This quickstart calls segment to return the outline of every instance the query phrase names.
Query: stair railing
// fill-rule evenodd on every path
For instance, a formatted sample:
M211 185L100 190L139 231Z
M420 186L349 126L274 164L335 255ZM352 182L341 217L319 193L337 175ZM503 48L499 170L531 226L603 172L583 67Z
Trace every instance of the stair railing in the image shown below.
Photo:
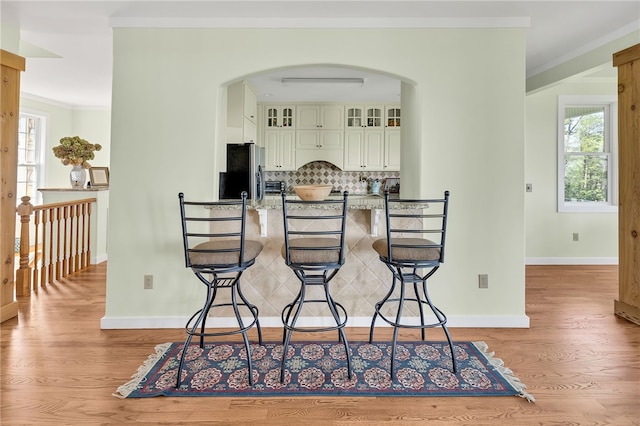
M86 269L90 264L91 253L90 249L91 237L90 231L92 204L96 202L96 198L89 198L80 200L34 206L30 202L30 197L26 196L21 198L22 203L17 207L17 213L20 217L20 254L19 267L16 273L16 296L29 296L32 290L37 293L39 288L79 271ZM31 227L34 231L33 242L30 233ZM33 215L33 224L30 223Z

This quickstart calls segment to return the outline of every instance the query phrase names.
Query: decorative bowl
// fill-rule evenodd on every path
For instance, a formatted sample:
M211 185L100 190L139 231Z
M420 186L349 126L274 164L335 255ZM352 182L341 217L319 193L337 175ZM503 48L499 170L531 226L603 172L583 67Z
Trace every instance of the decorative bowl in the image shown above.
M316 184L314 185L299 185L294 187L294 190L300 199L307 201L322 201L328 197L334 185Z

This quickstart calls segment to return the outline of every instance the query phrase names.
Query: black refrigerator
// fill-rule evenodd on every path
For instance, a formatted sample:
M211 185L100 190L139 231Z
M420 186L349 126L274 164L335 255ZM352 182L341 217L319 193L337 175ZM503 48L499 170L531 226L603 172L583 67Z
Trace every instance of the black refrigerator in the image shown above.
M263 172L265 156L265 149L252 143L245 144L227 144L226 155L226 172L220 172L219 199L241 199L240 195L242 191L246 191L250 200L258 201L264 198L264 177Z

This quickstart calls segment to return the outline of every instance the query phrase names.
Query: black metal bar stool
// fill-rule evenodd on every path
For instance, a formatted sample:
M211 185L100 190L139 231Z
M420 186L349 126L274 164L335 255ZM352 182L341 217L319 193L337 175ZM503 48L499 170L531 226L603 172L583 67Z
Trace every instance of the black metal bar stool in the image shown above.
M457 368L453 344L446 326L447 319L445 314L432 303L427 290L427 280L437 271L444 259L449 196L449 192L445 191L443 199L391 199L388 192L385 192L386 238L376 240L373 244L373 248L379 255L380 260L389 268L393 276L391 287L383 299L375 304L375 310L371 323L369 341L373 343L374 327L378 316L394 328L393 335L390 372L392 381L394 376L394 364L399 328L421 329L421 339L425 341L425 329L439 326L443 329L451 351L452 371L456 374ZM412 324L403 319L403 310L408 302L417 304L421 324ZM428 307L435 316L434 322L426 322L423 307ZM407 296L406 285L412 286L415 297ZM398 283L400 294L392 297ZM433 234L433 239L426 239L424 234ZM383 314L384 309L395 314ZM387 315L395 317L390 319Z
M351 356L347 339L343 329L347 321L347 314L345 308L333 299L330 292L329 283L345 262L345 232L348 194L346 190L341 198L317 201L287 200L284 191L282 195L284 227L284 244L282 248L282 255L286 263L292 270L301 283L299 292L293 301L285 306L281 314L284 327L283 334L283 356L281 366L281 383L285 378L285 363L288 346L293 332L310 332L339 331L339 340L343 342L346 354L349 379L352 377ZM308 328L297 327L296 324L305 303L319 303L326 304L335 322L334 326ZM310 286L322 286L324 298L308 298L307 291Z
M185 259L185 265L193 271L198 278L207 288L206 298L203 308L194 313L185 326L187 336L178 368L176 387L180 387L182 379L181 375L186 354L193 336L198 336L200 340L199 345L203 347L205 337L235 334L242 334L247 355L248 373L249 384L253 385L252 363L250 346L247 331L256 325L259 344L262 345L262 335L258 315L258 308L247 300L241 291L240 278L243 272L254 263L256 258L262 250L263 246L262 242L245 239L246 208L247 192L242 192L240 200L234 200L214 202L205 202L185 201L183 192L179 194ZM207 332L205 326L211 309L225 307L231 307L238 323L238 328L230 331L214 332ZM231 302L221 303L214 303L219 289L230 289ZM241 308L249 313L253 320L246 325L240 313Z

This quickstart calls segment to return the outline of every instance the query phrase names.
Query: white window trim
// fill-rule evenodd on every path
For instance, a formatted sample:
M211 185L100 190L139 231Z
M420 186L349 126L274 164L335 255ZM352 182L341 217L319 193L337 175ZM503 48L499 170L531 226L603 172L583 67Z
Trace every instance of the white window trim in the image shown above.
M46 169L47 165L45 152L48 145L48 134L49 114L50 113L38 110L26 108L20 108L20 114L30 115L39 117L41 120L41 129L40 127L41 135L41 143L36 152L38 158L37 165L35 198L29 201L34 205L41 204L42 202L42 194L36 188L44 188Z
M618 108L616 96L602 95L562 95L558 96L557 149L557 212L618 213L618 168L617 143L618 135ZM564 167L564 112L566 106L579 106L582 105L606 105L609 109L608 117L605 117L605 127L608 131L608 143L610 156L609 161L608 191L610 199L608 203L573 203L564 201L564 178L565 174Z

